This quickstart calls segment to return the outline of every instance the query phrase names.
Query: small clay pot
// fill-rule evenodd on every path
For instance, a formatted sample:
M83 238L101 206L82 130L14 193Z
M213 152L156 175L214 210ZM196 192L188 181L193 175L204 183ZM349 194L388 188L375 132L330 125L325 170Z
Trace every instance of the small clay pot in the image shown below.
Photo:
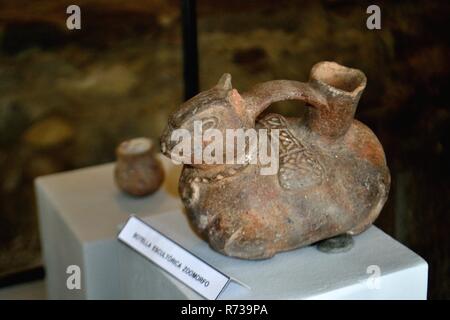
M114 174L116 185L123 191L134 196L143 196L151 194L158 190L162 183L164 178L164 171L159 161L155 158L154 151L154 144L149 138L136 138L122 142L116 149L117 160Z

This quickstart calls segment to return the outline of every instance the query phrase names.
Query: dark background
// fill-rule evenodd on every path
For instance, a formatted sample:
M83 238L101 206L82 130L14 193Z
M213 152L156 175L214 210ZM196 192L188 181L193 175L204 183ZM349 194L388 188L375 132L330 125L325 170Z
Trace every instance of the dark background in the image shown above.
M311 65L322 60L332 60L364 71L369 81L355 116L374 131L384 146L392 177L392 186L389 199L375 224L422 256L429 264L429 298L450 298L449 217L450 200L449 176L449 150L450 136L448 19L450 12L448 1L301 1L234 1L198 1L198 19L201 90L212 86L224 71L233 74L233 86L242 92L258 82L277 79L307 80ZM157 139L165 125L168 115L183 100L181 41L179 1L148 0L132 1L105 0L89 1L19 1L0 1L0 278L41 264L35 204L32 183L36 176L112 161L115 147L123 139L143 135ZM69 32L66 27L66 9L71 3L81 6L82 30ZM369 4L379 4L382 14L381 30L368 30L366 9ZM287 115L301 114L302 106L291 102L276 105L276 109Z

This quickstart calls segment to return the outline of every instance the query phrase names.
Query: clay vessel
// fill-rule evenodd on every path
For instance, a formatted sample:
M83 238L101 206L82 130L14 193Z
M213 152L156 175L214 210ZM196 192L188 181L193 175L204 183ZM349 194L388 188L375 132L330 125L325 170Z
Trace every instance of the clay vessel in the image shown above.
M279 130L279 169L275 175L260 175L261 164L185 164L179 182L180 194L194 228L206 238L212 248L226 255L247 259L261 259L271 257L278 252L294 249L343 234L356 235L367 229L378 216L387 198L390 185L390 176L382 146L372 131L362 123L354 119L355 110L366 83L366 77L360 70L349 68L333 62L321 62L312 67L308 83L285 80L270 81L257 85L248 92L241 94L231 86L231 77L226 73L216 86L199 94L183 104L169 119L168 125L161 138L161 149L168 157L176 143L170 138L175 129L186 129L192 133L195 120L201 120L224 133L227 128L262 128ZM299 100L305 102L309 110L304 118L287 118L277 114L260 115L272 103L283 100Z
M115 181L118 187L123 191L134 196L143 196L151 194L158 190L162 183L164 178L164 172L160 163L155 157L154 150L154 144L149 138L135 138L123 142L116 148L116 155L117 159L114 174Z

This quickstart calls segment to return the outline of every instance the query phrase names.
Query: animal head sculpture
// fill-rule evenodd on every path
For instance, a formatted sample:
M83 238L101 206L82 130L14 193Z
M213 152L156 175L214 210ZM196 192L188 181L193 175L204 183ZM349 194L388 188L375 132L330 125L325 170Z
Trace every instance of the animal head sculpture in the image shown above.
M258 170L262 163L221 164L195 163L191 158L185 162L179 185L180 194L195 228L204 235L214 249L227 255L249 259L267 258L278 252L292 249L341 234L357 234L369 227L379 214L386 200L390 184L390 177L381 145L371 130L358 121L353 119L359 99L366 85L366 77L361 71L343 66L333 62L321 62L312 67L308 83L286 80L276 80L263 83L242 94L232 88L230 75L224 74L216 86L199 94L186 102L170 116L168 125L161 138L161 150L168 157L178 141L172 139L176 129L194 133L196 123L201 123L203 130L215 128L224 136L227 129L265 128L269 131L279 130L279 168L275 175L260 175ZM306 117L299 119L291 119L275 114L258 117L271 103L284 100L301 100L309 107ZM201 137L201 147L206 147L212 140Z
M169 118L168 125L161 138L161 149L164 154L170 157L172 149L177 142L171 139L173 130L185 130L188 132L194 132L195 126L200 124L202 133L209 129L214 129L219 131L224 137L227 129L253 128L255 123L250 113L245 108L245 102L237 90L232 88L231 77L229 74L224 74L216 85L212 88L199 94L190 100L186 102L173 114ZM194 163L194 159L190 159L190 164L197 167L205 167L205 165ZM203 140L201 146L206 146L210 141ZM194 155L194 149L192 149L190 154ZM194 142L190 145L194 148Z

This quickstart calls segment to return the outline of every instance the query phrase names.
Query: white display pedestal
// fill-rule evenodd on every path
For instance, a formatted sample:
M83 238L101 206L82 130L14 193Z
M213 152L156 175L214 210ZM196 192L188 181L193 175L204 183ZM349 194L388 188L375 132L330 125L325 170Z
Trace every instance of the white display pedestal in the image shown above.
M130 213L146 217L150 212L155 214L183 207L177 193L177 183L181 168L173 166L171 162L163 158L163 162L166 174L166 179L162 187L154 194L148 197L140 198L131 197L121 192L115 185L113 179L113 163L38 178L35 183L38 206L41 240L45 266L48 295L49 299L116 299L122 297L118 279L118 249L120 245L117 240L118 226L126 221ZM69 275L66 271L69 265L78 265L81 269L81 290L69 290L65 284Z
M193 233L183 212L178 210L143 218L146 222L196 255L226 274L243 282L251 288L251 290L232 282L218 299L426 299L427 283L427 265L424 260L374 226L362 234L354 238L355 242L354 246L349 252L333 254L320 252L313 246L278 254L271 259L260 261L248 261L224 256L211 250L205 242ZM202 299L199 295L129 248L123 245L120 249L119 258L119 279L124 280L121 286L125 296L136 299L169 299L173 298L190 299ZM380 271L379 276L375 281L373 270Z
M113 180L113 165L109 164L40 178L36 182L43 251L47 275L48 298L126 299L202 299L197 294L116 239L119 228L132 213L142 218L154 227L223 272L246 283L251 290L232 282L222 294L219 299L426 299L428 266L423 259L375 227L356 237L354 247L346 253L328 254L319 252L314 246L279 254L272 259L261 261L247 261L226 257L211 250L206 243L195 235L182 211L182 205L176 194L179 167L174 167L166 159L164 163L167 173L167 178L163 187L153 196L142 198L132 198L120 192L115 186ZM77 265L81 268L82 286L80 290L69 290L66 285L67 275L66 270L69 265ZM374 280L374 272L380 271L380 277Z

